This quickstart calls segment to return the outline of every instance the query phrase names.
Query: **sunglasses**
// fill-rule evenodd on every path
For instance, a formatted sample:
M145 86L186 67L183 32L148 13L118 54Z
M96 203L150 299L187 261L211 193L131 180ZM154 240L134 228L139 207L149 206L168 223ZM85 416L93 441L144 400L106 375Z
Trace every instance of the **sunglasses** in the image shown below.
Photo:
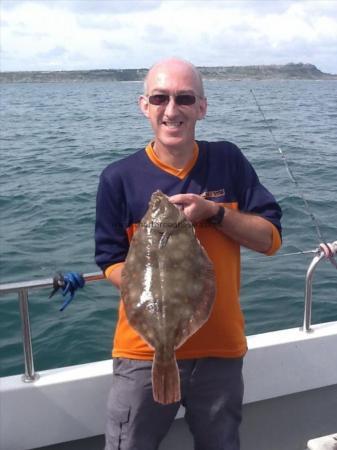
M191 94L180 94L172 96L176 105L181 106L189 106L195 104L196 100L196 96ZM170 99L170 95L166 94L154 94L156 95L152 95L148 96L149 103L153 105L160 106L166 105L168 104Z

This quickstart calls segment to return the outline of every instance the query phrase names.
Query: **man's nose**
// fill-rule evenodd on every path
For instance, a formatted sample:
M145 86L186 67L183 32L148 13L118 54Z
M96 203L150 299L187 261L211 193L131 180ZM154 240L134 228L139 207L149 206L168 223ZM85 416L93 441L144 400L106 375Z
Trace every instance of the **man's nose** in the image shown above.
M168 115L172 115L176 113L178 109L178 106L175 101L175 97L174 96L170 96L169 98L169 102L167 104L165 108L165 114Z

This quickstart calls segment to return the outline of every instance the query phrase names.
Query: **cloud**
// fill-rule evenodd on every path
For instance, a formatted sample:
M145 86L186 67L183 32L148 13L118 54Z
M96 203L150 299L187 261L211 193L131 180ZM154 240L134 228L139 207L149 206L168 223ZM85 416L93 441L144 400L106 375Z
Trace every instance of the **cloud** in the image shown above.
M4 10L12 10L22 6L30 6L34 5L41 6L46 6L51 9L61 9L76 13L77 14L123 14L131 12L132 13L136 11L149 11L160 7L161 1L159 0L125 0L121 1L109 0L2 0L2 5Z
M337 10L335 1L281 0L274 2L263 0L210 0L206 2L193 0L132 1L52 0L34 0L14 1L2 0L3 19L7 25L2 32L3 48L9 53L16 54L16 59L3 61L3 67L7 70L27 69L27 54L31 54L31 61L46 70L57 63L65 69L114 68L125 68L148 67L159 59L173 55L192 60L196 65L239 65L296 62L311 62L323 70L337 73L337 63L334 52L337 46ZM53 49L64 49L65 53L44 58Z
M66 49L63 47L57 46L45 52L38 53L37 56L42 58L50 60L51 59L58 58L67 54L68 53Z
M23 27L17 30L13 30L13 36L17 36L19 38L30 38L38 40L39 39L46 38L49 36L47 32L41 32L29 31L31 30L24 31L25 27L23 25Z
M102 42L102 47L106 49L116 51L120 51L125 52L127 49L128 51L128 46L122 43L108 42L110 41L104 40Z
M276 1L260 0L252 0L248 2L243 1L239 0L235 4L239 5L246 10L249 10L256 13L263 14L279 14L285 11L290 7L296 3L303 2L303 0L280 0Z
M119 20L110 15L100 15L96 16L90 15L82 15L76 17L76 21L80 28L87 29L93 29L110 31L114 30L118 30L124 27L124 24Z
M131 0L117 1L95 0L96 1L88 0L63 0L66 7L78 13L89 14L118 14L133 13L137 11L149 11L160 7L161 1L159 0ZM59 4L60 0L56 0L55 3Z
M5 11L9 11L14 9L23 4L23 0L2 0L1 4L1 8Z
M1 18L3 17L0 17L0 18L0 25L1 29L7 27L9 27L10 26L9 22Z

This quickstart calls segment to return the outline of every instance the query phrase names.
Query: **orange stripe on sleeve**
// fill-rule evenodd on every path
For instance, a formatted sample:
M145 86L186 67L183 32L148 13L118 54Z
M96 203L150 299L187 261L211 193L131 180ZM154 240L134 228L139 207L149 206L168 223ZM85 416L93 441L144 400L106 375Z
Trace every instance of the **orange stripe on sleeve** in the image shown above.
M105 268L104 274L106 278L110 278L109 277L114 270L123 265L124 265L124 262L120 262L110 265L106 270Z
M271 223L272 229L272 244L269 250L266 252L264 253L268 256L270 256L274 254L278 251L281 246L282 243L280 234L277 228L272 224Z

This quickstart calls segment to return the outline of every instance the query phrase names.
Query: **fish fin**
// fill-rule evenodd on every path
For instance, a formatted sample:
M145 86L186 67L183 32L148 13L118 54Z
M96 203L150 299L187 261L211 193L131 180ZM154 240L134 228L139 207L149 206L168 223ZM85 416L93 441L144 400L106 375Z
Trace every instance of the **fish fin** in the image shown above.
M155 353L152 369L152 378L153 396L155 401L162 404L169 404L180 401L181 397L180 388L180 378L177 363L175 357L167 361L159 361Z

